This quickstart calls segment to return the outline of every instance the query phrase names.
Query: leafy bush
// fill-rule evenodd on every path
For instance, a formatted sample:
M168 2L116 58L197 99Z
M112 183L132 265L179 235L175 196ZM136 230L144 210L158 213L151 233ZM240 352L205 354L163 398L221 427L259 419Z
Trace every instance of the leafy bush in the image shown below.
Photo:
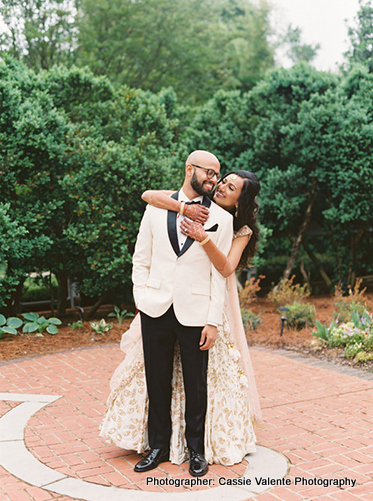
M339 322L346 322L350 321L354 312L358 313L361 317L363 315L368 306L367 300L364 295L366 288L360 290L362 279L357 279L354 287L348 287L348 296L344 296L342 287L340 283L335 287L335 298L334 302L336 310L333 313L333 318Z
M286 306L290 310L285 312L287 323L290 329L303 330L307 325L312 327L314 324L315 313L315 309L313 305L298 302L295 301L291 304L287 304Z
M255 330L261 322L261 316L260 314L256 315L250 310L242 308L241 310L241 314L243 323L245 329L250 330Z
M239 295L241 304L246 304L255 301L256 297L256 295L261 288L259 285L260 281L266 277L263 275L258 275L260 276L256 279L255 277L251 277L251 279L247 281L246 282L244 288L240 291Z
M4 315L0 314L0 338L6 333L14 335L17 335L17 329L22 326L23 322L22 320L16 317L9 317L7 320Z
M25 322L23 328L23 333L31 333L37 331L40 333L44 332L46 330L48 333L53 335L58 333L57 325L61 325L63 323L58 318L52 317L47 319L43 316L40 317L37 313L33 312L29 312L21 315L25 318Z
M290 304L296 302L301 302L311 294L307 289L307 284L303 285L297 284L293 285L295 274L289 279L285 279L282 286L279 290L275 291L271 291L268 295L269 300L276 306L282 306Z

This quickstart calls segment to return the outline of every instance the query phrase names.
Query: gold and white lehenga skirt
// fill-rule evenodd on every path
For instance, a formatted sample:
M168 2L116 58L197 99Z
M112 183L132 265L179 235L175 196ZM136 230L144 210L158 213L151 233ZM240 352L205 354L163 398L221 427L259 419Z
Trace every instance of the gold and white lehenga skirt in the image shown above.
M207 462L225 465L231 465L240 462L246 454L255 451L255 435L252 422L261 420L259 404L246 342L244 335L238 302L237 291L234 275L234 282L228 280L228 291L223 316L223 323L218 329L218 336L214 347L209 350L208 375L208 399L205 426L205 454ZM123 336L121 348L126 354L125 358L113 374L110 385L111 391L107 404L107 408L100 429L100 435L113 445L140 453L148 449L147 426L148 402L143 359L140 319L138 314L133 321L130 328ZM175 347L171 405L172 429L170 448L170 461L178 465L187 458L187 448L184 434L185 428L184 412L185 408L185 400L180 353L177 343ZM242 329L239 340L232 335L232 329Z

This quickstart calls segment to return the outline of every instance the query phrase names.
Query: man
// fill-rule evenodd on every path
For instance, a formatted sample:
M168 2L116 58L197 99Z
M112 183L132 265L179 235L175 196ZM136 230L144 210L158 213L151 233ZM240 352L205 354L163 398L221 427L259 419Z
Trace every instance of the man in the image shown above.
M171 431L170 407L174 349L175 341L179 342L183 373L186 402L185 418L186 424L185 436L189 453L189 472L194 476L201 476L207 473L208 466L204 456L204 425L207 401L207 375L208 349L212 347L217 335L217 327L222 320L225 281L212 265L201 244L180 233L180 219L184 216L148 205L142 221L133 258L133 277L135 303L140 312L147 388L149 400L148 431L150 451L135 467L135 471L142 472L155 468L160 463L168 460ZM179 201L200 203L209 208L209 217L204 226L217 246L227 255L232 242L233 225L231 215L210 201L208 196L217 183L220 174L220 164L216 157L208 152L199 150L191 153L187 159L185 179L181 190L172 196Z

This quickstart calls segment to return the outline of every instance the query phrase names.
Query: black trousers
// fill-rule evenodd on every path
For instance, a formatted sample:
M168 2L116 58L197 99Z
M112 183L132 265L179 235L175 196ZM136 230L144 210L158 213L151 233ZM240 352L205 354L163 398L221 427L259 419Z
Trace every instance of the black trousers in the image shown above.
M173 368L174 347L177 339L179 341L186 401L185 415L186 427L185 435L188 447L200 453L204 453L204 426L207 403L207 376L208 350L202 351L199 347L200 338L203 327L187 327L180 324L177 320L172 306L165 314L157 318L152 318L140 311L147 387L149 401L148 430L149 444L151 448L160 448L169 447L171 435L171 400L172 388L171 384Z

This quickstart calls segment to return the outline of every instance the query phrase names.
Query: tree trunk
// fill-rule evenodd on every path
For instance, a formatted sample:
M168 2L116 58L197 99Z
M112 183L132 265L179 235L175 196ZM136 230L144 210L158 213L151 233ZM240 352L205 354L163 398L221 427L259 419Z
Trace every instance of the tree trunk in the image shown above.
M342 267L341 252L339 248L338 244L335 238L334 237L335 232L334 227L334 225L330 223L329 225L330 229L330 233L329 235L332 246L334 248L335 254L337 275L341 278L342 271ZM327 195L326 202L329 209L330 209L332 205L331 202L331 196L329 192L329 190L327 190Z
M300 227L298 234L295 239L292 246L292 251L291 255L289 259L282 278L278 284L274 287L273 292L280 290L285 280L289 278L293 267L298 256L303 236L308 225L311 219L311 213L313 205L315 200L316 192L317 182L316 178L313 178L312 187L308 199L308 203L307 208L304 215L303 221Z
M347 282L352 288L354 286L355 278L355 274L353 271L353 266L355 262L358 245L365 231L366 226L366 222L361 222L356 233L351 233L351 241L350 256L348 273Z
M87 318L87 320L91 319L97 311L102 304L106 301L108 295L108 291L105 291L101 296L98 301L94 304L88 313Z
M305 240L303 238L302 243L302 244L305 250L312 261L313 261L317 268L322 278L329 289L332 290L332 282L331 280L325 271L325 270L322 264L311 250Z
M58 284L57 303L58 304L57 309L57 316L64 315L66 314L67 303L68 287L68 279L66 274L56 276Z
M22 279L20 283L17 285L15 290L11 292L11 296L5 308L4 307L4 312L6 317L12 316L16 316L20 309L20 302L22 297L22 293L24 281L24 279Z
M300 270L303 277L307 285L308 290L311 291L310 274L310 273L306 268L302 259L300 262Z

